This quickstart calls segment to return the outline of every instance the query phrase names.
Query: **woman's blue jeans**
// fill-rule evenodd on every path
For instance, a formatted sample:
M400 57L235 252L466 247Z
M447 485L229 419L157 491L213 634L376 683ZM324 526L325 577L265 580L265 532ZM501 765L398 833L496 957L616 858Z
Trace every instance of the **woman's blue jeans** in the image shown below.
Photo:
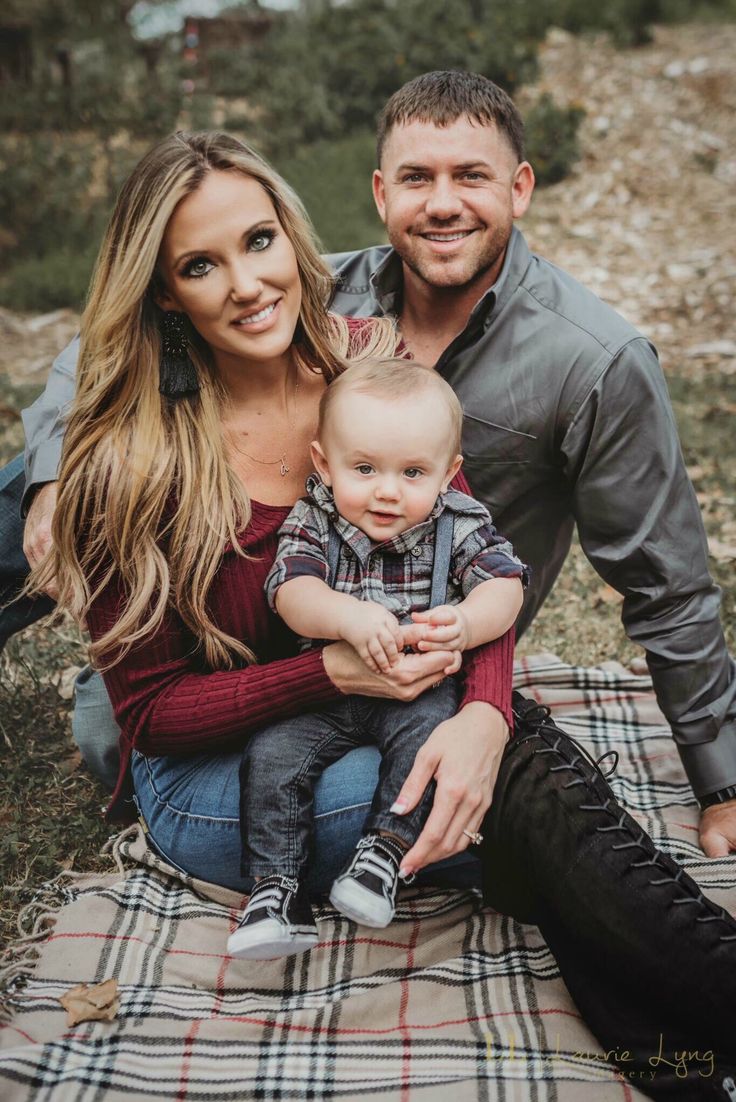
M243 892L248 892L254 881L240 875L241 839L239 820L241 750L227 754L184 757L145 757L134 750L132 772L139 812L149 832L149 841L167 862L193 876ZM380 754L374 746L356 747L322 773L315 787L315 858L307 881L312 894L325 894L356 846L377 785ZM430 867L422 875L423 881L457 887L480 886L480 863L473 854L465 853Z

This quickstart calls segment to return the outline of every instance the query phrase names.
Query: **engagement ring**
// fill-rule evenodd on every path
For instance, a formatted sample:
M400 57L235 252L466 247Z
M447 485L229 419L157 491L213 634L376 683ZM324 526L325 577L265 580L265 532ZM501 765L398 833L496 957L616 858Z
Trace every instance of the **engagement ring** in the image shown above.
M480 845L483 840L483 835L479 832L472 832L464 829L462 832L465 836L469 838L472 844L476 845Z

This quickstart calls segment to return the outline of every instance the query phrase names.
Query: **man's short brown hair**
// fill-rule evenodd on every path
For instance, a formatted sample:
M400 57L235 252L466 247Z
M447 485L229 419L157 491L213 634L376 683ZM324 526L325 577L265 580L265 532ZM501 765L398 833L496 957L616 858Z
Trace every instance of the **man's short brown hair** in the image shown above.
M517 108L507 93L492 81L478 73L451 70L430 72L412 79L390 97L379 116L377 130L377 155L379 167L386 138L395 126L415 121L446 127L465 115L481 125L495 124L506 137L519 162L525 160L523 123Z

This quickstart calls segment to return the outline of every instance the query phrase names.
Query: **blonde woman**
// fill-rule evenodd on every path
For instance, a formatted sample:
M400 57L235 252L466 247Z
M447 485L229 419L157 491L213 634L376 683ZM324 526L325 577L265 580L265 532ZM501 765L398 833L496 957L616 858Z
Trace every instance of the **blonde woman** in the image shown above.
M298 654L295 639L268 609L262 586L275 556L278 529L304 488L322 392L350 358L394 352L398 339L389 321L351 321L335 317L325 307L333 285L300 204L285 183L254 152L228 135L212 133L168 137L146 156L123 187L99 256L82 328L77 391L66 433L52 553L33 579L40 587L57 577L60 604L90 626L92 660L101 667L121 730L121 770L108 814L125 819L140 811L152 842L168 860L191 874L243 890L250 884L239 875L238 768L247 737L265 724L319 707L348 692L410 700L438 681L454 656L445 652L405 655L389 674L374 674L345 643ZM430 739L432 768L441 770L430 861L458 852L469 844L461 828L477 823L488 804L503 745L487 738L482 720L492 704L510 720L510 635L466 661L464 707ZM317 789L317 857L312 886L327 886L357 840L377 779L377 751L363 747L326 772ZM426 785L414 777L407 782L418 800Z

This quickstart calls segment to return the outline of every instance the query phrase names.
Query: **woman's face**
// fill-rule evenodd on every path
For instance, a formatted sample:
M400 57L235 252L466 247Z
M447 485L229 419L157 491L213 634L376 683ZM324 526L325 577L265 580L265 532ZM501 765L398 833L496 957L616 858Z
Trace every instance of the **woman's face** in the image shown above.
M290 363L290 349L301 306L301 285L294 248L278 220L272 201L257 181L237 171L209 171L199 189L183 199L168 222L158 261L166 290L157 300L162 309L182 311L213 351L216 364L224 373L241 370L244 364L281 366Z

